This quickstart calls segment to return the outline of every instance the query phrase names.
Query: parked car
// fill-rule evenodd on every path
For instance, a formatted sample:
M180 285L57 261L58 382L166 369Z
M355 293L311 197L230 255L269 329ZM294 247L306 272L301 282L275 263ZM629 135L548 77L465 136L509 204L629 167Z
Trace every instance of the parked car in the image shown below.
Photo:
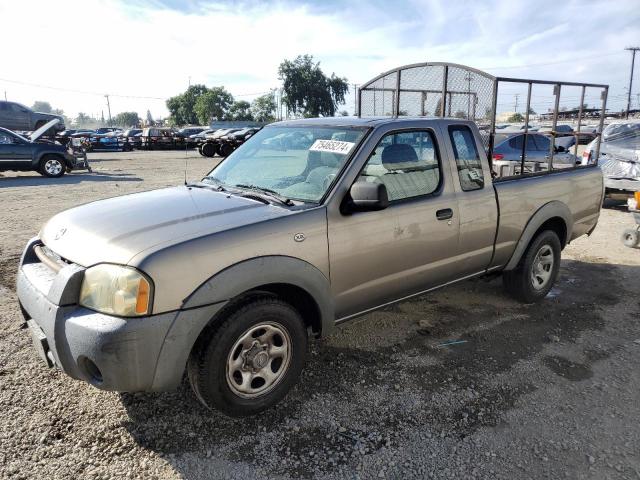
M64 119L62 116L48 113L36 112L29 108L19 103L7 101L0 101L0 127L14 131L35 131L55 118L59 120L54 126L52 132L54 136L58 132L65 130Z
M71 134L71 138L86 138L97 133L96 130L88 129L79 129L75 131L75 132Z
M636 120L627 121L618 121L607 126L603 131L600 149L600 157L597 162L602 170L604 177L604 183L608 195L619 194L624 197L640 190L640 121ZM586 165L596 163L596 139L585 148L582 156L581 163Z
M141 148L141 135L143 131L142 129L131 128L126 130L122 134L122 138L124 143L123 148L126 151L128 151Z
M338 325L372 311L459 280L490 274L502 274L506 291L525 304L543 300L556 281L564 246L595 229L602 200L602 176L599 168L577 168L551 175L539 175L494 182L476 124L461 119L328 117L275 123L264 127L197 183L101 200L62 212L51 218L25 248L17 278L17 294L38 353L45 362L100 389L131 392L168 390L180 386L185 373L200 402L234 416L250 415L270 407L282 399L298 379L307 357L308 337L329 336ZM293 133L312 139L307 149L275 150L268 145L273 138Z
M520 162L522 158L522 149L524 141L524 133L502 132L496 135L493 159L516 162ZM539 133L531 133L527 135L527 145L525 155L527 162L533 162L548 163L551 146L551 139L544 135ZM556 148L553 161L554 165L575 165L578 159L576 156L570 153L561 145L556 145Z
M0 170L27 171L36 171L47 177L60 177L75 167L75 157L68 151L66 147L56 142L41 139L42 135L53 128L59 120L55 119L42 126L32 134L30 138L23 137L5 128L0 128Z
M140 148L148 150L165 149L180 148L184 148L185 146L184 138L176 135L176 131L172 128L166 127L151 127L143 129L143 130L140 136Z
M193 135L196 135L208 129L207 127L187 127L177 130L176 135L186 139Z
M218 151L221 156L225 157L231 154L231 153L260 129L256 127L249 127L227 134L221 137Z
M198 145L198 150L201 155L208 157L212 157L220 153L220 146L222 137L231 133L237 132L241 130L241 128L227 128L225 129L219 129L212 134L206 135L204 140Z
M555 129L556 135L555 145L557 146L563 147L564 150L568 152L576 143L576 139L573 127L567 124L557 124ZM552 125L547 126L542 126L536 131L543 134L548 135L554 130Z

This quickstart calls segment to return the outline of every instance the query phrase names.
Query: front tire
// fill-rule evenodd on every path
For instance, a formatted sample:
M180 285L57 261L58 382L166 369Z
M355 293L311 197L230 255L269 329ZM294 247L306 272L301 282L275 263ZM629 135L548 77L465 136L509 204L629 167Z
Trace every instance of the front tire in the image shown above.
M556 281L559 271L561 256L561 244L557 234L549 229L538 234L531 242L522 258L514 270L503 272L503 284L507 293L517 300L524 303L533 303L541 300L546 297Z
M203 156L210 157L214 157L217 151L217 146L212 143L205 143L201 146L200 151Z
M255 414L276 404L283 398L296 382L306 361L308 342L307 332L302 318L297 310L287 303L272 295L267 294L257 297L251 297L223 311L221 322L204 333L191 354L188 364L188 377L195 394L205 406L217 409L230 416L241 417Z
M64 175L67 168L65 162L61 158L54 156L44 156L40 162L39 171L40 174L49 178L58 178Z

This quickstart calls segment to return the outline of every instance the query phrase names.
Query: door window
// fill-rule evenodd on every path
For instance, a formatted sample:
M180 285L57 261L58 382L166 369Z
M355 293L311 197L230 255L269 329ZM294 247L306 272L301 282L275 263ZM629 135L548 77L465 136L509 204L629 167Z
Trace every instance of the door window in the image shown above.
M407 131L388 134L382 138L361 173L359 180L385 184L390 202L431 194L437 190L441 181L440 163L433 135L430 131Z
M549 152L551 147L551 143L549 139L545 136L541 135L535 135L535 142L539 151Z
M0 132L0 145L11 144L15 143L13 137L10 135L6 133L2 132Z
M463 191L470 191L484 188L484 179L481 161L476 146L474 137L470 129L466 125L449 126L449 134L453 148L460 184Z

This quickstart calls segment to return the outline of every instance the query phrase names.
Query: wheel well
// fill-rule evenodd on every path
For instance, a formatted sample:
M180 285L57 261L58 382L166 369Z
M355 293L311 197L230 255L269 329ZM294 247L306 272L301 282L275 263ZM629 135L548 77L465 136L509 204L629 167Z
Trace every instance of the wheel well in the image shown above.
M304 321L306 326L311 328L314 333L320 335L322 328L322 323L320 309L316 301L311 294L302 288L291 284L279 283L274 283L261 286L251 290L249 293L256 291L273 293L281 299L289 303L297 310L298 310Z
M543 231L548 230L554 231L558 236L560 240L562 248L566 247L567 239L567 227L565 221L560 217L553 217L544 222L538 229L535 234L533 238Z

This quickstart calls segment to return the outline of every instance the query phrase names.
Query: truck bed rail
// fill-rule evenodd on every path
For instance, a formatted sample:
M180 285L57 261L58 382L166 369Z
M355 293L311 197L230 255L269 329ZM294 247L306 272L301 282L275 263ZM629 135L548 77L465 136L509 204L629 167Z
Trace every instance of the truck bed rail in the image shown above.
M562 164L554 165L554 157L558 156L557 137L574 137L576 155L578 143L588 135L596 139L594 162L599 158L601 134L603 130L608 90L608 85L574 82L498 77L474 68L458 64L439 62L429 62L402 66L383 73L362 85L358 90L357 105L357 116L413 116L450 117L472 120L478 125L495 180L548 173L561 169L584 167L579 158L564 158ZM518 158L511 158L499 163L499 155L494 159L498 121L501 117L512 123L524 123L521 129L509 132L512 136L523 135L522 141L517 142L521 152ZM551 139L548 154L533 159L528 147L533 130L529 123L534 113L533 107L540 109L546 107L548 111L539 116L551 119L550 129L543 134ZM558 132L558 116L569 116L577 125L572 133ZM587 118L599 121L595 133L581 131ZM518 107L521 95L525 99L524 114L519 114ZM580 103L575 109L567 110L567 102ZM588 108L587 101L597 104L597 108ZM513 104L514 112L505 109ZM564 111L577 113L563 115Z

